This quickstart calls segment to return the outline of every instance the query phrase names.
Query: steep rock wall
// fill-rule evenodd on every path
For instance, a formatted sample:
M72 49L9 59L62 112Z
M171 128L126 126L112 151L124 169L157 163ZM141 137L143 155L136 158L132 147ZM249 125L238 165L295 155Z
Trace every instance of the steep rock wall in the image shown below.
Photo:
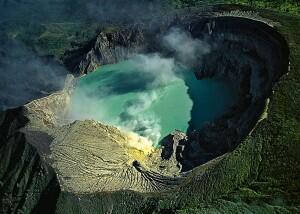
M24 126L29 120L24 116L24 108L19 108L15 109L9 110L2 114L2 121L0 124L0 155L1 159L0 164L0 213L39 213L43 211L45 204L48 208L47 213L53 213L56 208L56 201L58 198L60 192L60 188L55 173L51 167L44 162L34 147L27 142L25 133L20 132L20 128Z

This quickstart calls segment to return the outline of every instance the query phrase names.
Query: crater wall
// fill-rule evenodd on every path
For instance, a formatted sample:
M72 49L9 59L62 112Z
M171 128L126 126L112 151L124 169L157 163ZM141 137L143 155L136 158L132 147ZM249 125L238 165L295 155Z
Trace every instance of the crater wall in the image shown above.
M219 16L215 17L190 13L183 16L177 16L173 19L163 19L160 24L150 24L148 28L143 25L131 26L122 31L117 30L100 33L93 47L80 64L81 73L92 72L95 68L104 64L117 62L125 59L134 53L149 53L158 52L166 56L173 56L164 47L159 38L168 32L171 27L181 28L191 33L193 37L204 41L210 45L211 51L200 58L197 63L192 65L198 79L209 78L220 78L230 82L232 86L238 93L238 100L234 106L220 118L207 124L203 129L199 130L192 127L197 118L193 116L199 109L193 108L191 113L192 117L188 134L190 138L186 144L182 162L184 169L188 170L234 149L254 127L267 107L268 99L272 92L272 88L283 74L288 72L289 52L285 39L272 27L265 23L242 17ZM198 95L189 91L191 98Z

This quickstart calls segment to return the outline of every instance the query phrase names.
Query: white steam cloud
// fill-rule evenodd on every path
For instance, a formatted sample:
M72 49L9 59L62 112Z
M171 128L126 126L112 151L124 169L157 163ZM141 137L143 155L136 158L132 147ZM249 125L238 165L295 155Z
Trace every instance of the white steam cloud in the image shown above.
M79 97L75 101L70 115L73 120L80 119L94 119L112 125L116 126L127 131L134 132L149 139L154 143L157 143L161 137L161 122L159 117L147 111L161 94L159 88L164 87L179 79L179 73L182 62L187 66L202 58L203 54L208 53L210 49L208 44L198 39L193 39L191 35L176 28L175 28L163 37L162 41L170 51L175 51L176 59L178 58L182 60L180 65L175 62L175 58L167 58L158 53L150 54L136 54L128 60L133 70L139 73L128 73L117 82L114 82L108 87L104 85L100 92L105 94L99 97L99 93L94 96L87 93L81 93ZM138 83L138 92L138 96L126 102L118 118L105 118L105 114L111 109L105 109L101 103L104 103L103 99L107 96L119 93L119 89L120 85L132 84L133 85ZM84 113L79 107L83 101L90 104L84 106Z
M146 137L153 142L158 142L161 136L161 132L160 119L153 114L144 114L144 113L158 97L157 93L151 92L142 93L138 98L127 103L125 107L123 112L121 113L117 124L124 128L124 129L128 131L132 131L141 135L142 136Z
M182 30L178 28L172 28L169 32L168 34L163 37L163 45L168 49L174 52L175 52L175 57L187 66L192 67L201 63L202 59L202 56L209 53L211 48L210 47L210 46L207 42L197 39L192 38L191 34Z
M63 66L60 65L52 59L45 58L37 56L33 51L22 43L14 40L3 40L0 49L0 110L7 110L5 109L21 106L35 99L48 95L53 92L63 88L65 77L67 73Z
M146 86L145 92L141 93L137 98L126 103L124 110L120 115L118 122L118 126L119 125L129 131L136 132L142 136L146 137L153 142L158 142L161 136L161 131L160 118L158 118L153 114L145 114L144 112L148 110L151 106L153 102L158 99L158 94L156 88L165 86L178 79L175 73L178 68L177 67L173 58L165 58L160 55L156 53L156 54L143 55L143 54L136 55L131 59L129 60L135 70L144 73L146 76L150 74L153 78L149 82L145 82Z
M76 99L73 99L71 111L69 116L71 120L95 119L108 124L116 126L126 131L134 132L151 140L152 142L157 143L161 136L161 131L160 118L153 114L149 113L145 113L151 106L153 102L159 98L158 88L163 87L178 79L176 75L177 67L173 58L165 58L156 53L147 55L141 54L134 55L128 62L133 70L139 73L126 73L122 80L130 83L131 79L133 80L132 84L137 84L142 87L137 97L131 99L125 103L120 114L117 118L107 118L106 114L110 109L105 109L105 97L114 94L119 90L117 85L115 87L110 85L108 88L105 84L101 90L101 94L99 97L99 93L92 95L84 91L77 92ZM88 103L88 105L82 106L82 103ZM115 84L122 84L122 82L116 82Z
M161 54L156 53L154 54L147 54L149 55L139 54L134 56L129 60L135 69L146 74L150 74L153 76L153 80L146 84L150 87L156 87L160 86L165 85L179 78L175 75L176 70L178 69L173 58L165 58L160 55Z

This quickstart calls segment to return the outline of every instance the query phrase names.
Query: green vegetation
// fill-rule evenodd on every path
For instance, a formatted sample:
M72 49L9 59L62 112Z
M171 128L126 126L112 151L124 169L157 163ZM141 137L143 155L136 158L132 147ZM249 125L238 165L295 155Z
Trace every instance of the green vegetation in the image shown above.
M23 43L29 47L33 48L39 55L50 55L54 56L59 59L63 57L64 53L68 50L76 49L84 43L89 42L96 34L98 28L99 30L99 24L93 23L36 23L18 22L16 23L10 22L8 23L2 23L0 26L0 32L3 36L4 33L8 38L13 38Z
M300 15L300 1L298 0L214 0L170 0L171 4L177 8L179 8L191 6L196 6L208 4L219 4L223 3L228 4L237 4L249 6L262 9L271 9L277 11L289 13L289 14Z
M99 22L82 18L82 15L70 13L70 15L74 20L61 22L62 21L57 21L52 17L53 21L36 20L33 22L29 20L21 20L9 21L0 23L0 36L6 35L10 38L14 38L33 48L40 55L52 55L59 59L63 60L65 52L77 49L84 44L91 40L97 33L100 27L104 28ZM270 9L295 15L300 15L300 1L296 0L165 0L162 4L165 6L169 4L176 8L180 8L192 6L201 6L211 4L221 4L225 3L238 4L255 7L255 8ZM74 7L79 5L73 3L69 3ZM58 16L57 20L60 20L61 16ZM76 18L74 19L73 14Z

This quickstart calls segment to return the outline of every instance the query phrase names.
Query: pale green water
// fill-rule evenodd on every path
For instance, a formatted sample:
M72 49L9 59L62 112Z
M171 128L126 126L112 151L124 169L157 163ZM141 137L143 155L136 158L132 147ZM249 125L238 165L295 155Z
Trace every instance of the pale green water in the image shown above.
M221 115L234 102L233 93L225 84L220 81L210 80L196 80L193 73L185 71L185 78L178 78L168 81L163 84L154 84L159 80L165 78L160 76L165 71L159 71L156 73L142 72L138 71L128 60L117 64L103 66L94 72L81 78L75 90L72 100L72 108L71 117L75 119L92 119L100 121L106 124L117 126L126 130L133 131L147 137L156 142L169 134L176 129L186 132L189 127L190 121L194 128L199 128L207 121L212 120ZM195 117L191 121L192 113ZM199 92L199 97L194 96Z

